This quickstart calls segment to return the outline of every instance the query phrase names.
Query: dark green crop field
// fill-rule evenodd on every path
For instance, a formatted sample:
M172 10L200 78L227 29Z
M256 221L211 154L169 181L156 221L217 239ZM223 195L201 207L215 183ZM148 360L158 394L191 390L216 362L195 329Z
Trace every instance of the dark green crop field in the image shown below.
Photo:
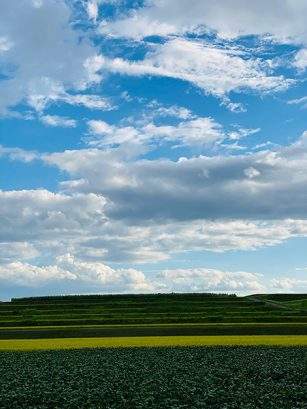
M238 297L234 295L216 294L154 294L150 295L105 295L24 298L14 299L10 302L0 303L0 339L83 337L148 336L193 335L302 335L307 335L307 323L306 294L287 294L257 295L246 297Z
M307 382L305 367L306 349L302 347L281 348L257 347L180 347L176 348L154 348L98 349L59 351L27 352L0 352L0 409L7 409L58 409L88 409L92 408L145 409L155 408L172 409L295 409L306 408L306 391L303 386Z

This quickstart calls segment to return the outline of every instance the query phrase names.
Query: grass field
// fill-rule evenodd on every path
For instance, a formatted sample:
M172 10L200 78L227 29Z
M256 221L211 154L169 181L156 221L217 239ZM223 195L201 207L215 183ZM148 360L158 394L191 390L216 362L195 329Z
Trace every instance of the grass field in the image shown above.
M44 327L12 328L0 328L0 339L23 339L66 338L113 337L129 337L152 336L190 336L218 335L307 335L306 325L302 323L288 323L284 324L278 323L258 323L226 324L223 323L219 324L174 324L146 325L146 324L135 326L128 325L106 326L86 326L80 327L76 326L62 327Z
M244 346L255 346L259 345L280 346L307 346L307 336L271 336L258 336L191 336L137 337L93 338L70 338L48 339L0 340L0 351L11 350L19 351L36 350L46 350L69 349L90 348L123 347L153 347L176 346L212 346L216 345L225 346L239 345Z
M14 299L10 302L0 303L0 339L83 338L98 337L185 336L230 335L307 335L307 311L305 307L307 294L277 294L268 295L264 294L246 297L238 297L234 295L216 294L152 294L150 295L123 295L44 297Z
M115 342L114 338L123 337L128 339L132 337L164 337L166 342L167 337L192 337L197 338L207 336L230 337L239 336L307 336L307 312L305 308L307 295L301 294L262 294L243 297L224 294L198 294L161 294L139 295L103 295L42 297L14 299L10 302L0 303L0 340L6 340L76 338L111 338L105 343Z

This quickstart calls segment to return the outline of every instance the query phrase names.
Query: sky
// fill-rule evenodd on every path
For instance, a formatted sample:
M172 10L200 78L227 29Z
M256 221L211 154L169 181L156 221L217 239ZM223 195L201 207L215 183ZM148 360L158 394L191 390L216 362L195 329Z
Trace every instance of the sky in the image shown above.
M226 292L240 294L307 291L307 49L307 0L278 0L250 2L243 0L28 0L2 0L0 4L0 299L22 296L85 293Z

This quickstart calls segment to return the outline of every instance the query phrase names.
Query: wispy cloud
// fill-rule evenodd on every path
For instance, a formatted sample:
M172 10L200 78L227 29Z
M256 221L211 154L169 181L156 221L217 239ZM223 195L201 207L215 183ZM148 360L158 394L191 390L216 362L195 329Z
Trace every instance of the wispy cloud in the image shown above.
M73 128L77 126L77 121L73 119L65 117L63 117L55 115L44 115L40 117L41 122L48 126L55 127L62 127Z
M270 66L256 58L243 58L238 51L210 46L201 42L182 39L174 39L157 46L154 51L148 53L142 61L131 61L120 58L109 59L101 55L97 64L101 70L132 76L158 76L175 78L191 83L205 92L221 98L222 102L229 106L231 110L242 110L242 106L229 101L228 94L232 91L241 92L247 89L260 92L274 92L288 88L294 82L279 75L272 75Z

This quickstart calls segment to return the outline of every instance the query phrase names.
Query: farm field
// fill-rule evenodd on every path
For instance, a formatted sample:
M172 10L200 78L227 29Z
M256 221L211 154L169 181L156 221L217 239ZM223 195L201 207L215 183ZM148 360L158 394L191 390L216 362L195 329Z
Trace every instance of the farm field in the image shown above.
M285 324L277 323L260 323L222 324L169 324L151 325L153 324L133 326L129 325L105 326L93 326L73 327L75 326L34 327L0 328L0 340L19 339L71 338L108 337L117 337L172 336L212 336L216 335L220 336L227 335L229 336L238 335L244 336L249 335L294 335L301 336L307 334L306 324L302 323L291 323Z
M53 408L158 409L195 409L201 408L232 409L299 409L304 407L303 385L304 379L304 362L307 344L307 313L305 307L306 295L256 295L245 297L209 294L158 294L154 295L121 295L50 297L17 299L0 304L0 409L22 408L37 409Z
M124 408L153 409L185 408L190 409L202 408L231 409L295 409L305 408L304 382L306 381L304 366L305 348L301 347L282 348L274 347L180 347L176 348L123 348L56 351L16 352L0 352L0 364L2 376L0 376L0 408L36 409L53 408L69 409L89 408L120 409Z
M118 348L141 347L188 346L204 346L221 345L232 346L236 345L251 346L262 345L281 346L292 346L296 345L303 346L307 346L307 335L245 335L229 336L224 335L220 336L167 336L115 337L83 338L67 338L45 339L20 339L0 340L0 351L21 351L44 350L74 349L79 348L106 348L111 347Z
M306 305L307 295L301 294L256 295L245 297L237 297L233 295L217 294L158 294L154 295L121 295L44 297L14 299L10 302L0 303L0 339L22 339L112 337L171 336L258 335L307 335L307 314Z

